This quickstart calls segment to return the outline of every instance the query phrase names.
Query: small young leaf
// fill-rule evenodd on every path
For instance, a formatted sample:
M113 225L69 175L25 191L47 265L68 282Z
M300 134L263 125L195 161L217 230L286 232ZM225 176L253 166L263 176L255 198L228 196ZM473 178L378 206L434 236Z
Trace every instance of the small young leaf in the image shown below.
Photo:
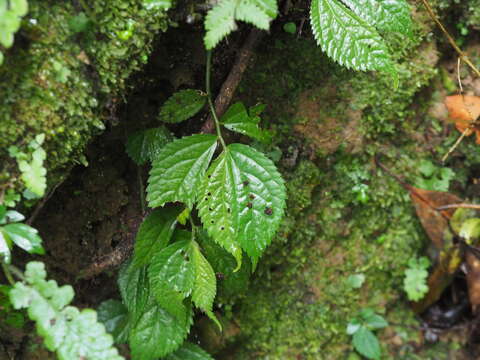
M154 161L148 182L147 195L147 199L151 208L162 206L166 203L179 201L184 203L190 208L192 207L197 195L199 185L204 175L213 155L217 145L217 137L213 135L207 135L199 134L182 138L174 141L168 144L163 148L155 161Z
M375 360L380 358L381 352L380 346L377 338L371 331L364 327L360 327L353 335L353 344L356 350L362 355L369 359L375 359Z
M166 356L164 360L214 360L209 354L198 346L189 342L185 342L180 348L173 353Z
M383 328L388 326L388 322L381 316L377 314L373 314L365 319L365 324L367 328L373 330Z
M366 71L369 70L381 70L396 74L396 72L391 61L389 52L383 40L373 26L367 23L346 7L338 0L313 0L311 6L310 19L314 35L317 42L327 54L330 57L341 65L358 70Z
M14 223L3 226L3 230L4 236L6 236L13 242L18 246L29 253L43 255L45 252L42 246L42 240L38 234L37 230L25 224L19 223Z
M164 146L173 139L172 134L163 126L161 127L138 131L129 136L126 145L126 152L136 164L141 165L149 161L154 161Z
M18 212L14 210L11 210L7 211L5 216L8 222L12 223L19 222L25 220L25 216ZM0 222L1 224L1 220Z
M198 90L186 89L175 93L165 102L160 111L158 120L169 123L176 123L181 122L190 118L200 111L204 106L207 99L206 94Z
M132 350L132 357L137 360L155 360L172 352L179 348L189 332L192 320L192 311L190 310L185 323L180 322L168 312L154 302L150 302L148 306L143 313L132 329L130 333L129 343Z
M128 311L124 304L119 301L113 299L102 302L97 309L98 320L103 323L108 333L109 333L113 336L115 343L126 343L128 339L129 330Z
M162 250L169 242L175 228L177 222L177 218L181 209L180 207L170 207L168 208L156 209L144 220L140 227L136 236L135 242L133 262L133 267L140 267L149 264L152 256Z
M6 217L7 210L6 206L2 205L0 205L0 224L5 224L7 220Z
M245 107L242 102L238 102L229 107L226 113L222 116L221 121L226 128L232 131L238 132L238 133L249 136L260 141L265 140L265 136L261 130L258 126L259 118L256 116L252 117L247 113L247 109Z
M152 286L152 292L159 298L162 289L166 287L174 291L180 292L185 297L189 296L194 286L195 276L195 268L190 253L189 248L191 243L190 239L175 242L152 256L151 263L149 270L149 274Z
M221 330L221 326L212 311L213 303L216 293L216 279L215 274L210 264L202 254L198 245L195 241L192 241L189 252L191 255L195 273L195 281L192 296L192 300L195 305L206 313L218 326Z
M146 267L136 268L132 265L132 261L129 261L123 264L119 272L118 280L118 284L123 302L128 309L132 323L134 323L141 315L145 310L150 297L150 285L148 277L147 269Z

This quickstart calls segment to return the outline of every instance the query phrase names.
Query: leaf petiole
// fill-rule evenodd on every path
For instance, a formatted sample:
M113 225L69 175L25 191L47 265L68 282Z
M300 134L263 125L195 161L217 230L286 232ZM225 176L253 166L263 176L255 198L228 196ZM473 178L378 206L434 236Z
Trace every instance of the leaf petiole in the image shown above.
M221 133L219 120L216 113L214 105L212 101L211 94L211 63L212 51L207 51L206 72L206 88L207 98L211 114L214 120L217 134L223 149L226 149L226 145Z

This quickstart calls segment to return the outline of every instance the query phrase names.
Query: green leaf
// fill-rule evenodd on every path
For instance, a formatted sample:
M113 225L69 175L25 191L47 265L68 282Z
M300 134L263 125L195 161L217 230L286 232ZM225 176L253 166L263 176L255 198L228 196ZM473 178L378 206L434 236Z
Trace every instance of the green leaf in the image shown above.
M409 299L413 301L417 301L423 298L427 294L429 289L427 284L428 272L423 268L416 267L405 270L405 276L403 286L406 292Z
M28 190L40 197L44 195L47 186L46 179L46 169L43 165L43 163L46 158L46 153L41 147L37 147L32 154L32 158L30 162L17 158L17 162L21 173L21 178Z
M44 264L37 262L29 262L25 272L26 284L18 282L10 292L10 300L15 309L27 308L30 319L35 321L38 334L44 338L45 346L51 351L56 351L59 359L64 360L87 358L91 360L122 360L117 351L113 346L113 338L105 332L103 324L97 322L97 316L95 310L85 309L81 311L74 307L67 305L73 300L74 292L70 285L59 287L54 280L45 281L46 275Z
M190 252L195 274L195 281L192 296L192 300L195 305L206 313L217 325L220 329L222 328L219 322L215 316L212 309L213 307L213 303L216 293L216 279L215 274L210 264L201 253L198 243L193 240L190 247Z
M11 247L11 243L9 239L3 235L2 227L0 227L0 261L2 261L8 265L11 261L11 253L10 249Z
M465 220L462 225L459 232L459 236L466 240L467 243L471 244L473 239L474 241L480 237L480 218L472 218Z
M384 32L397 32L411 36L412 34L412 22L410 14L411 9L408 3L404 0L341 0L346 5L357 15L371 25Z
M110 299L101 303L97 310L98 320L104 324L106 331L112 335L114 339L115 343L125 343L128 341L129 327L128 314L128 310L122 302L115 300Z
M341 65L358 70L366 71L369 70L377 70L386 71L396 75L396 71L391 61L389 52L383 40L373 26L369 24L337 0L313 0L311 6L310 19L313 32L317 42L327 54L330 57Z
M236 28L235 20L241 20L252 24L261 29L268 30L270 23L277 15L278 10L276 0L221 0L218 4L209 11L205 20L205 25L206 33L204 40L207 50L213 49L219 42Z
M358 289L361 288L365 280L365 275L363 274L353 274L355 275L350 275L346 280L346 285L354 289Z
M192 117L204 107L207 99L206 94L198 90L186 89L175 93L165 102L160 111L158 120L169 123L179 123Z
M34 254L44 254L45 252L42 246L42 240L38 234L37 230L25 224L19 223L14 223L3 226L3 230L4 236L6 236L14 243L21 248L29 253Z
M6 216L7 221L12 223L16 222L20 222L24 220L25 220L25 216L18 212L14 210L10 210L8 211L7 211L5 216ZM1 224L1 220L0 222Z
M149 274L152 286L152 291L157 297L161 297L161 291L166 287L171 290L181 293L185 297L190 295L194 286L195 278L195 268L189 251L191 240L189 239L175 242L152 256L151 263L149 269Z
M133 359L140 360L156 360L160 357L164 356L178 349L188 334L192 320L192 311L190 310L186 322L180 322L172 315L154 302L151 302L131 331L129 341L132 352Z
M365 319L365 324L367 328L372 330L377 329L383 328L388 326L388 322L381 316L377 314L373 314Z
M205 351L198 346L189 342L185 342L180 348L173 353L166 356L164 360L213 360L213 358Z
M141 165L149 161L154 161L157 157L163 147L172 140L172 134L163 126L161 127L138 131L128 137L126 148L127 153L133 161L139 165Z
M2 205L0 205L0 224L5 224L7 220L6 217L7 210L6 206Z
M146 267L138 268L134 267L132 261L128 261L120 268L118 279L118 284L123 302L128 310L133 323L135 323L137 320L145 310L149 301L150 295L150 285L148 277L147 269Z
M236 267L236 263L235 258L220 246L215 243L207 234L206 231L199 231L199 239L201 247L207 259L215 271L220 277L217 283L218 293L227 297L229 297L243 293L247 290L249 283L251 268L249 261L243 261L242 267L238 271L234 271Z
M284 182L272 161L263 154L248 146L240 144L230 144L209 169L200 190L201 196L198 207L200 217L210 236L236 258L238 264L241 260L241 253L239 246L252 258L254 264L271 241L279 225L284 213L286 194Z
M151 207L163 206L166 202L183 202L190 208L192 207L197 195L199 185L204 175L213 155L217 145L217 137L213 135L207 135L199 134L182 138L174 141L166 145L162 150L153 164L148 182L147 195L147 199Z
M353 345L358 352L362 355L369 359L379 359L381 354L381 349L377 337L369 330L364 327L360 327L353 335Z
M265 136L261 130L258 126L259 118L255 116L251 118L242 102L238 102L229 107L226 113L222 116L221 121L226 128L244 135L246 135L261 141L265 140Z
M180 213L181 209L180 207L167 207L169 208L155 209L141 224L136 236L135 242L133 262L133 266L140 267L149 264L153 255L160 251L169 243L177 222L177 218Z

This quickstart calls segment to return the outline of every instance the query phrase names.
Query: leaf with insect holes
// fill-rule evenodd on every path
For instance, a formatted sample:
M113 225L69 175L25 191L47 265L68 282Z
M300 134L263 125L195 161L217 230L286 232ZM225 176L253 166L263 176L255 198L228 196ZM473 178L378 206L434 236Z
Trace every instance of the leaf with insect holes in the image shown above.
M160 151L168 142L172 141L173 138L171 134L164 126L161 127L138 131L129 136L126 145L126 152L137 165L142 165L149 161L154 161L158 155Z
M405 35L412 36L412 22L410 14L411 10L410 5L404 0L341 0L347 6L357 15L371 25L384 32L398 32Z
M190 118L196 114L205 106L207 99L206 94L198 90L186 89L175 93L165 102L160 111L158 120L169 123L176 123L181 122Z
M252 24L260 29L268 30L270 23L277 15L278 10L276 0L221 0L218 4L211 9L206 16L205 23L206 34L204 40L207 50L211 50L226 36L236 29L236 25L235 20L245 21Z
M191 241L189 238L185 240L176 241L159 252L152 255L151 263L149 269L149 274L152 286L152 292L158 297L162 295L159 292L165 287L180 293L185 297L191 295L195 280L195 268L191 258L191 255L189 250Z
M159 252L168 244L177 224L177 218L182 210L181 207L175 206L177 207L170 207L154 210L143 222L140 226L135 239L135 243L133 261L133 266L140 267L149 264L151 259L152 255Z
M180 348L173 353L166 356L165 360L213 360L213 358L205 351L198 346L189 342L185 342Z
M241 260L241 248L251 257L254 265L260 256L271 241L279 225L284 213L286 194L284 182L272 161L263 154L249 146L238 144L231 144L226 149L215 161L210 168L200 190L200 197L198 208L201 219L210 236L236 258L238 266Z
M265 141L265 135L258 126L258 123L260 119L258 116L250 116L247 111L245 107L242 102L238 102L229 107L229 108L223 116L222 115L221 121L226 128L232 131L238 132L238 133L249 136L260 141Z
M384 41L374 27L374 24L370 24L341 3L339 0L313 0L311 5L310 20L315 39L328 56L341 65L357 70L365 71L370 70L379 70L389 72L393 75L397 76L388 50Z
M157 158L153 163L148 182L147 193L147 199L151 208L162 206L166 203L179 201L184 203L191 209L196 198L199 186L213 155L217 145L217 137L213 135L201 134L180 138L168 144L162 149Z

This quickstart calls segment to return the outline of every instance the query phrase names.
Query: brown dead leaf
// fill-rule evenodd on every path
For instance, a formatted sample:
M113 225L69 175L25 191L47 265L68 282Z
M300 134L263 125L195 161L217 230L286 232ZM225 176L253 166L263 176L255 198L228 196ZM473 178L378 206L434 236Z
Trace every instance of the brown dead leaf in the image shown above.
M456 196L447 192L431 191L409 186L410 196L415 207L417 215L421 222L424 229L434 245L438 249L444 249L444 233L449 230L448 226L448 222L456 209L449 209L440 211L436 210L439 207L450 204L455 204L463 201Z
M435 267L430 274L427 283L429 291L426 296L419 301L415 302L412 302L412 308L415 313L420 314L439 299L443 292L450 284L454 277L454 275L463 260L458 246L452 246L447 250L441 252L439 260Z
M449 112L449 116L455 123L456 129L462 133L467 130L466 137L472 135L470 134L476 133L476 140L477 144L480 144L480 125L475 125L472 129L466 130L471 126L472 122L476 121L480 115L480 97L468 95L454 95L445 97L445 104Z

